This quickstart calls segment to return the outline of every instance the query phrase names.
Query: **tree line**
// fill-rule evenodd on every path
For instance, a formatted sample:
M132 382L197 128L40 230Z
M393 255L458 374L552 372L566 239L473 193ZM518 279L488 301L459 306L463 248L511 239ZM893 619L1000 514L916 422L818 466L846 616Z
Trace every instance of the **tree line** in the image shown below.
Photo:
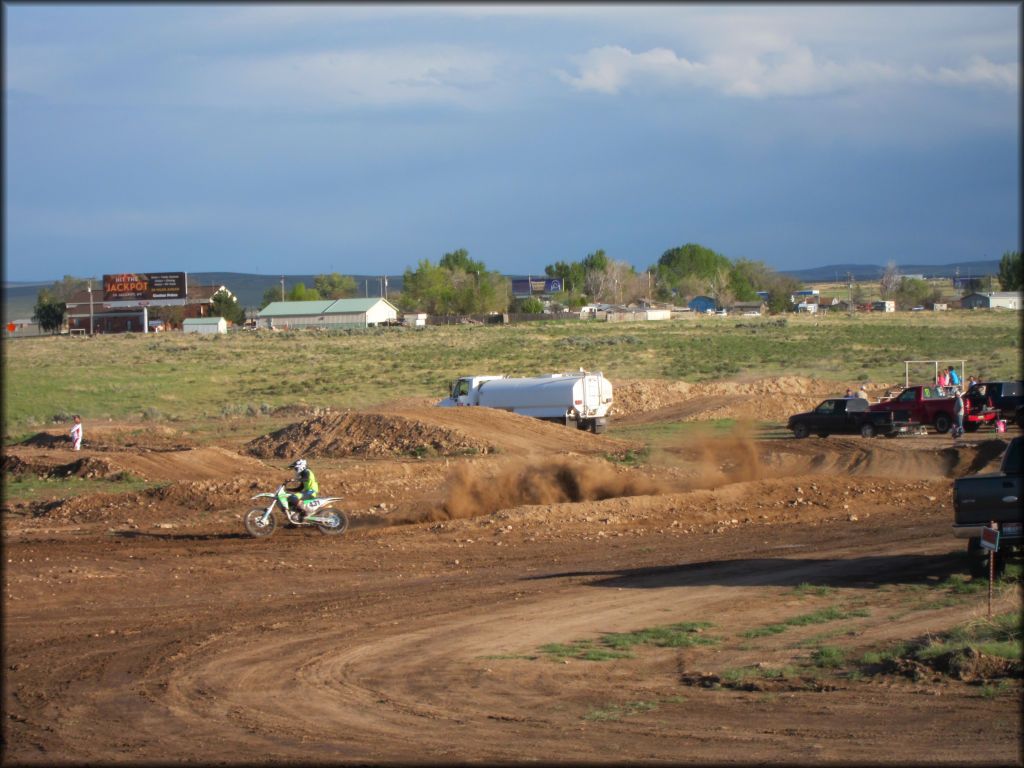
M600 249L575 262L559 261L544 267L545 276L562 280L563 290L548 297L553 309L576 309L589 303L628 305L643 300L683 304L702 294L712 298L718 307L731 306L734 302L757 301L759 292L767 294L766 304L770 313L793 311L792 295L804 286L798 279L781 274L761 262L741 258L734 261L704 246L691 243L667 250L646 271L638 273L631 264L613 259ZM435 264L426 258L404 272L404 289L393 301L400 310L438 315L507 312L540 313L545 307L537 297L513 297L510 279L471 258L464 248L446 254ZM295 301L350 298L360 294L354 277L335 272L315 276L312 288L298 282L287 292L273 286L263 293L261 309L278 300ZM882 299L895 301L898 309L927 306L939 300L939 289L926 281L901 275L894 262L890 262L878 283ZM62 328L68 300L91 284L90 279L66 276L51 287L40 289L33 317L44 331L56 333ZM1002 291L1024 290L1024 271L1019 251L1004 253L997 277ZM235 297L221 291L214 296L210 314L241 325L246 315ZM151 307L153 318L181 325L184 307ZM853 288L852 302L863 303L864 288L859 284ZM983 290L980 284L968 290Z

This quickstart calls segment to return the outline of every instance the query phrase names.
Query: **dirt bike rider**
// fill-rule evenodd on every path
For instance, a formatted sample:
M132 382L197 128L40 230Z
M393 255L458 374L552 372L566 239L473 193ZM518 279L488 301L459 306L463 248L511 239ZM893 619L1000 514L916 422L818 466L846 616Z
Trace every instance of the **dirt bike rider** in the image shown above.
M285 492L289 494L287 498L288 506L298 511L298 518L301 523L308 510L305 504L306 500L315 499L319 492L318 484L313 472L309 469L306 460L299 458L288 467L295 470L295 477L290 479L300 483L298 488L288 488L286 483Z

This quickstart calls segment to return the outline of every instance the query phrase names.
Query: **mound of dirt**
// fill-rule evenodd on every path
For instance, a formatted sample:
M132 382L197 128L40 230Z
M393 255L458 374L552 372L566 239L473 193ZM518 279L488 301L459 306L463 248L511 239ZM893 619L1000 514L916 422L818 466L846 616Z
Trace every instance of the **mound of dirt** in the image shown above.
M488 453L494 449L490 441L472 438L455 430L398 415L387 415L382 413L347 411L340 413L329 411L322 415L293 424L249 442L245 448L251 455L265 459L283 459L300 456L313 457L352 457L375 458L424 455L430 453L442 456L476 453Z
M65 464L54 464L40 458L27 457L11 454L5 454L0 463L4 472L16 477L33 474L43 478L64 478L72 476L86 478L109 478L121 472L108 459L91 456L86 456Z
M808 410L825 398L841 396L843 388L834 381L796 376L782 376L743 380L714 381L694 384L679 381L643 380L614 382L615 403L613 414L618 424L639 424L661 419L698 421L729 418L738 420L785 421L791 414ZM873 402L883 395L892 384L871 384L867 391Z
M491 408L448 408L393 405L384 409L329 411L320 416L294 424L246 443L245 450L251 455L266 459L288 459L300 456L323 457L393 458L407 456L448 456L496 453L528 455L538 452L623 455L627 451L641 449L639 444Z

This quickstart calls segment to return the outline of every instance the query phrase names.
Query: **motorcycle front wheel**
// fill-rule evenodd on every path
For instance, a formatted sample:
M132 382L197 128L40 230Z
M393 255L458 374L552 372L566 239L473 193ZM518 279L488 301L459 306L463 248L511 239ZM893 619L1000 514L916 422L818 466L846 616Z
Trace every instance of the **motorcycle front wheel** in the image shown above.
M344 513L333 510L321 514L322 517L327 517L331 519L331 523L327 524L317 523L316 526L321 533L329 535L333 535L342 533L348 528L348 518Z
M247 531L251 536L259 538L268 536L273 533L276 527L276 516L272 513L264 518L266 512L266 508L253 508L248 511L244 518L245 527Z

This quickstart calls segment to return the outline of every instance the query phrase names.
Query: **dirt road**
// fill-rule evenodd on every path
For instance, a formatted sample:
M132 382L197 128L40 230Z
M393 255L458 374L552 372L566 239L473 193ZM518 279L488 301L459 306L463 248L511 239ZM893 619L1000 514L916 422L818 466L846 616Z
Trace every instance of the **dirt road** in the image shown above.
M93 494L70 501L7 501L4 512L5 763L118 762L551 762L1020 763L1020 670L977 667L959 675L896 660L870 668L851 661L986 615L985 592L958 594L949 584L965 571L962 543L950 537L950 478L987 467L998 457L1002 436L974 435L954 446L950 437L781 439L741 433L666 449L641 470L605 457L627 457L634 443L484 410L409 407L397 413L319 414L297 428L235 444L191 446L187 434L164 434L126 444L116 425L93 430L81 456L46 438L5 452L10 472L142 477L171 483L140 494ZM265 541L246 537L241 521L250 496L283 478L282 457L305 451L326 492L345 496L353 525L338 538L307 529L280 529ZM677 624L672 644L607 645L601 641ZM1019 591L997 596L997 610L1019 605ZM430 447L419 460L407 454L415 444ZM846 660L833 668L825 658L830 650Z

